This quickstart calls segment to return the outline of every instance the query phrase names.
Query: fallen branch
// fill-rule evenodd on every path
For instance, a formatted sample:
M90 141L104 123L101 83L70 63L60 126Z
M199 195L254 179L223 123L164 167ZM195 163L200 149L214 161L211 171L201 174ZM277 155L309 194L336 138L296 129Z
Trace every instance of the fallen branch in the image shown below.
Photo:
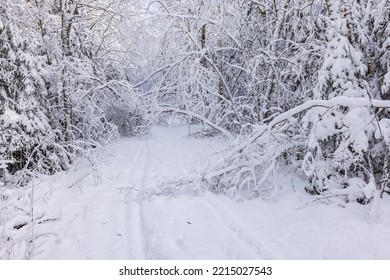
M202 116L193 112L189 111L183 110L176 108L168 106L162 106L162 112L171 112L179 114L182 114L199 119L201 121L205 124L219 131L225 136L230 139L234 139L234 135L232 134L227 130L219 126L208 120Z

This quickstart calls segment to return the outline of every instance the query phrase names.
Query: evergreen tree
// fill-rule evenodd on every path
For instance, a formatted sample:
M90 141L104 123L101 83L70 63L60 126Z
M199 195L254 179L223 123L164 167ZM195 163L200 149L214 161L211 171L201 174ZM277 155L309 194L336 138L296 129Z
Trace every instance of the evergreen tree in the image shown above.
M22 185L30 174L26 174L26 170L39 170L43 172L51 172L56 170L52 163L58 160L53 153L53 146L54 136L46 116L46 109L42 101L46 98L44 82L38 70L42 61L38 54L34 36L27 40L26 33L22 34L17 21L13 20L10 13L6 4L1 10L2 22L0 32L0 62L1 66L0 77L0 125L2 133L0 139L0 159L8 165L2 172L3 180L9 183L10 177L19 171L24 173L20 176L12 176L18 180L12 183L15 188Z
M307 146L309 150L305 157L303 164L303 169L308 177L310 185L306 190L311 193L318 194L332 186L343 187L348 186L350 180L356 177L363 178L369 186L374 174L366 161L366 157L373 143L373 137L376 127L372 122L375 118L372 108L354 108L352 103L352 107L336 106L329 108L316 108L309 111L304 120L304 126L308 131L308 141ZM360 51L352 46L351 41L347 36L351 36L348 18L344 16L340 16L347 8L341 4L338 8L333 10L333 15L340 14L333 19L332 27L327 34L331 39L328 44L323 64L318 74L318 82L314 90L314 98L319 99L331 99L338 96L343 96L355 98L371 98L365 79L366 67L363 63L363 57Z

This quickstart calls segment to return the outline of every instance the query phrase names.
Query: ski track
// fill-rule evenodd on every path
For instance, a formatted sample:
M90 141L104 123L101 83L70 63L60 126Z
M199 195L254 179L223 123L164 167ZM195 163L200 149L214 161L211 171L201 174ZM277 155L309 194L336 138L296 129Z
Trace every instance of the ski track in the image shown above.
M135 164L131 173L128 179L128 187L130 187L130 192L129 197L126 198L125 202L127 206L126 224L128 229L128 237L130 241L129 256L130 259L145 259L144 245L145 243L143 230L142 211L142 201L139 200L139 192L144 188L145 180L146 175L148 170L148 166L149 152L148 145L147 142L145 146L143 144L134 160ZM137 172L139 176L138 181L134 184L133 178L136 178ZM137 166L141 166L138 169Z
M130 176L130 184L136 182L135 188L141 194L148 191L148 188L152 188L165 179L183 176L190 174L190 166L194 158L185 146L188 141L184 136L167 142L167 138L173 138L166 132L158 131L155 136L150 139L138 142L140 151L136 157L134 166ZM273 259L272 254L260 243L247 232L244 227L239 225L238 221L233 218L220 202L212 201L206 197L202 197L203 203L211 216L210 219L221 225L228 234L230 239L242 247L243 254L250 258L258 258ZM127 223L131 229L129 233L131 246L130 257L134 259L148 259L156 257L155 252L149 251L153 247L148 239L153 239L158 229L155 231L148 232L145 228L144 223L153 223L153 220L146 221L143 212L143 195L133 197L129 202L129 215ZM175 236L171 236L174 249L186 254L181 234ZM176 213L168 213L174 216ZM153 204L153 200L149 204Z
M185 145L188 140L183 135L169 142L166 140L173 137L167 132L163 133L158 129L150 139L130 142L127 153L130 157L131 151L137 150L137 154L132 161L133 163L128 174L127 182L128 191L126 195L127 214L126 215L126 223L128 230L129 248L128 259L147 259L156 258L155 253L148 250L153 247L150 243L149 239L154 239L153 232L148 232L145 228L145 223L154 223L152 219L145 221L144 212L144 199L150 199L147 194L163 181L190 174L190 166L194 160ZM219 220L222 218L216 216L215 218ZM121 166L122 169L127 167ZM116 152L124 152L119 150ZM123 159L119 162L123 163ZM153 200L149 204L153 204ZM180 248L180 241L178 245Z
M168 131L157 129L150 139L130 142L129 145L134 144L127 152L128 156L135 147L138 151L132 162L131 170L128 174L127 185L130 189L126 201L127 207L126 224L128 229L129 249L129 259L147 259L156 258L156 253L152 251L153 246L149 239L155 239L154 235L159 230L154 228L150 232L144 229L148 227L145 223L150 224L154 222L151 218L145 220L144 213L143 193L147 193L148 189L152 189L165 180L190 174L191 168L195 155L201 155L201 151L189 151L186 145L189 140L183 135L175 139L166 140L172 137ZM243 254L250 258L258 258L273 259L272 254L267 250L245 231L245 228L240 225L219 202L214 202L205 197L202 197L203 203L212 220L219 224L228 234L230 239L242 247ZM173 246L173 250L181 251L182 254L186 254L181 235L171 236ZM148 205L153 204L153 200L148 202ZM188 256L191 257L191 253L187 252ZM165 255L161 251L160 255Z
M205 204L211 209L216 218L222 222L222 223L236 238L239 243L243 244L243 247L247 248L255 258L264 259L276 259L270 251L271 250L266 249L264 245L261 241L257 241L249 232L242 227L239 223L220 202L216 199L210 200L207 196L204 200Z

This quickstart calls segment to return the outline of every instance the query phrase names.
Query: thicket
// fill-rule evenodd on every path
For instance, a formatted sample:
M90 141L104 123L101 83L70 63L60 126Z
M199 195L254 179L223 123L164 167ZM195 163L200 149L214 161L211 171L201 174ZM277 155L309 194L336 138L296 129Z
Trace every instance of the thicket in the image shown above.
M224 1L220 0L200 0L196 1L154 1L149 6L148 12L165 30L159 41L159 51L154 60L156 69L150 77L154 82L147 92L156 97L161 111L186 115L189 122L202 124L203 128L199 133L210 134L216 131L228 138L237 139L228 156L194 181L206 188L230 193L234 196L244 198L270 195L276 187L275 178L278 167L287 165L308 179L306 191L315 196L331 190L343 193L346 201L358 201L363 204L367 204L378 190L380 196L389 191L389 114L390 82L389 60L390 42L390 2L386 0L361 1L357 0L285 0L281 1L257 0Z

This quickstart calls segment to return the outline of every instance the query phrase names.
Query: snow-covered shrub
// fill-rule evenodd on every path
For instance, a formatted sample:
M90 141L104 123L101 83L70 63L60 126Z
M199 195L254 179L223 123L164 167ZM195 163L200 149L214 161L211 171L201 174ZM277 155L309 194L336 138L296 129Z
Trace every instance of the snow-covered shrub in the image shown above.
M369 181L371 174L371 170L367 168L366 160L376 127L373 123L376 114L371 108L363 107L334 106L330 108L315 107L309 110L302 121L303 127L308 136L307 145L307 152L302 164L302 168L308 178L310 185L306 191L317 195L327 189L331 185L332 181L336 181L340 187L344 186L345 179L357 176ZM318 82L314 90L314 99L331 99L337 96L357 97L370 97L363 78L367 67L362 62L361 55L340 32L333 30L333 37L328 44L323 64L318 75Z
M21 188L17 189L6 188L0 184L0 259L30 259L34 241L33 239L32 230L31 203L30 192L26 192L26 190Z

